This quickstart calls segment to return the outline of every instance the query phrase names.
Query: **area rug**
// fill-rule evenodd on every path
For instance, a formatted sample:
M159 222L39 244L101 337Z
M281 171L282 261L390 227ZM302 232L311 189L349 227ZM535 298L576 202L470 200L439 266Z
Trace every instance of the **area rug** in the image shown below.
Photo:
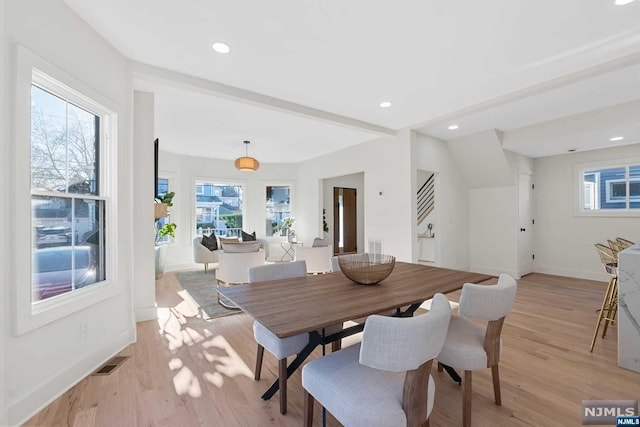
M215 276L212 272L206 273L201 270L197 271L177 272L175 274L177 279L183 288L199 308L205 320L213 319L219 317L240 313L243 311L239 310L233 310L225 308L217 303L216 280Z

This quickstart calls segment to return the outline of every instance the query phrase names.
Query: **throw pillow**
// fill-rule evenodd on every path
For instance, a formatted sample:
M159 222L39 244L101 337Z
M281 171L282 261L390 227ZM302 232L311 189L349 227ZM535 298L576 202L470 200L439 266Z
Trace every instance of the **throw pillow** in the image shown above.
M252 241L256 241L256 236L255 231L251 234L242 231L242 241L245 242Z
M315 238L313 242L312 247L324 247L329 246L329 245L325 239L322 239L318 237L316 238Z
M226 238L220 237L219 240L223 250L224 248L224 243L237 243L239 242L239 238L237 237Z
M260 248L260 243L256 241L257 242L237 242L233 243L229 242L223 244L223 249L225 253L241 253L258 252Z
M218 248L216 236L213 234L210 236L203 235L202 237L201 244L211 251L217 250Z

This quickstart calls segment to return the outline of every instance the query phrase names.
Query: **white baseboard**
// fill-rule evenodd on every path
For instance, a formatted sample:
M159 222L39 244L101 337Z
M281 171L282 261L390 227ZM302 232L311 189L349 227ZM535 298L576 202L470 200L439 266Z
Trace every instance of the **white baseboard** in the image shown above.
M149 307L139 308L135 310L135 321L140 322L157 319L157 306L151 306Z
M610 277L607 273L603 272L591 272L580 270L569 270L565 269L551 268L540 266L534 266L534 272L538 273L554 275L575 278L607 282L609 281Z
M509 274L511 276L515 278L519 278L516 271L505 269L499 269L489 268L478 266L470 266L469 271L477 273L489 275L494 276L498 276L503 273Z
M21 425L34 415L90 374L116 354L135 341L135 329L125 331L105 346L101 347L83 359L78 361L52 379L16 401L8 407L7 416L8 425Z

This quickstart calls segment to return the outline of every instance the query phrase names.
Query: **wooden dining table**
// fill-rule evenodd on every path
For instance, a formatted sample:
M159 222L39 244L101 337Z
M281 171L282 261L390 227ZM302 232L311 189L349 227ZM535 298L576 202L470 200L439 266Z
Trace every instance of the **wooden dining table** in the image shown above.
M280 338L284 338L303 333L309 333L309 342L287 369L287 378L295 371L318 345L324 345L361 331L364 325L358 324L329 335L324 334L323 328L371 315L395 310L395 316L404 317L412 316L422 303L438 293L447 293L461 289L464 283L481 283L493 277L488 275L470 272L402 262L396 262L394 269L386 279L375 285L361 285L352 281L340 272L226 287L218 289L221 294ZM268 400L278 389L277 379L261 398Z

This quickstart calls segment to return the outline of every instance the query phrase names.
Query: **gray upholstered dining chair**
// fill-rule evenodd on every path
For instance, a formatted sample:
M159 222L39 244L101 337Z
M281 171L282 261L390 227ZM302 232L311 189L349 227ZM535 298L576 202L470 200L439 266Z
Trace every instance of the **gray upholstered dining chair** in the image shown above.
M471 397L472 371L488 368L492 368L492 375L495 403L501 406L501 401L498 366L502 347L501 332L505 318L512 306L515 298L517 287L516 281L507 274L500 274L497 285L483 285L467 283L463 286L458 309L460 316L452 315L447 336L441 351L437 358L439 363L438 370L442 371L442 364L459 369L464 370L463 391L463 426L468 427L471 423ZM476 319L488 321L486 327L469 319Z
M279 373L280 407L281 414L286 414L287 408L287 357L297 354L305 347L309 340L309 334L305 333L285 338L279 338L256 320L253 325L255 339L258 344L255 372L254 374L255 380L260 380L263 357L265 348L278 359ZM305 261L295 261L291 262L270 264L248 268L249 283L300 277L305 277L307 274Z
M366 426L413 427L428 425L428 418L434 405L435 385L430 373L432 361L439 353L445 340L451 312L447 297L437 293L430 312L415 317L401 318L371 315L365 325L362 342L313 361L304 366L302 373L302 382L304 389L304 426L312 427L314 401L318 400L340 423L350 427Z

